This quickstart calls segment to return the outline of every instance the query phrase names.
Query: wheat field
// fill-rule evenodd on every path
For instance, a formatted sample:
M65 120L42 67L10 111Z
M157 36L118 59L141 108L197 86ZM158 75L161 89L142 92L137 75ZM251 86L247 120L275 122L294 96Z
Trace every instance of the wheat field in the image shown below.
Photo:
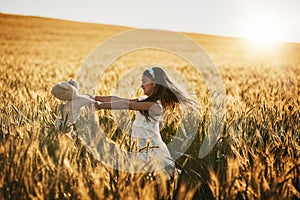
M300 44L292 43L280 43L270 49L257 48L248 41L243 39L186 33L186 35L199 43L206 51L218 68L226 91L226 118L221 136L213 150L206 157L199 159L198 152L209 123L208 102L209 92L203 80L190 72L191 66L183 59L166 52L150 50L135 52L114 61L99 84L102 86L96 94L108 95L122 73L130 67L152 62L164 62L184 75L194 89L202 106L197 135L185 154L176 160L177 166L182 172L173 180L167 180L161 173L133 174L127 173L106 167L89 152L76 137L72 139L56 128L55 121L59 115L57 107L60 102L51 95L50 90L55 83L76 78L79 69L89 53L100 43L117 34L132 29L128 27L84 23L42 18L0 14L0 85L1 89L0 116L0 199L220 199L300 199L300 49ZM122 143L125 138L108 111L98 112L99 122L113 142ZM170 119L161 132L164 142L171 140L177 127L176 120Z

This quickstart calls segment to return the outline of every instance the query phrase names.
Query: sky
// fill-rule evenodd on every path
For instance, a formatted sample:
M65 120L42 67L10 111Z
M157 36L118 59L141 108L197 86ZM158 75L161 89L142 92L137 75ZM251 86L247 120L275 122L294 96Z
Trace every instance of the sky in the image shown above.
M300 43L300 0L126 0L64 0L0 0L0 13L14 14L46 17L76 21L126 26L137 28L158 29L182 32L188 32L223 36L247 38L259 41L274 41L295 42Z

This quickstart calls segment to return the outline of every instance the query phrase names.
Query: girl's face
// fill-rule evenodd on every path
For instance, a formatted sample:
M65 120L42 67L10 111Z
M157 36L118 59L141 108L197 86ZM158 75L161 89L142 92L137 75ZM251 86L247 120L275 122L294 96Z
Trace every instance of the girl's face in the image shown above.
M149 96L153 93L155 85L155 84L151 78L147 76L142 76L142 86L141 86L144 91L144 94L148 96Z

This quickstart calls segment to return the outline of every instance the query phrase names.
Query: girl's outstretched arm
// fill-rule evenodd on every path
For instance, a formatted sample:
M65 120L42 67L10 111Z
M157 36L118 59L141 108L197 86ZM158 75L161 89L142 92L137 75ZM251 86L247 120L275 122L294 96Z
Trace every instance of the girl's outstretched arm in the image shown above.
M100 104L96 104L96 108L99 109L120 109L139 110L148 110L152 112L153 114L160 115L163 111L162 107L156 102L140 102L136 99L130 99L122 98L115 96L95 96L95 100L98 101L103 102Z
M104 103L107 102L113 102L122 100L133 101L137 101L137 99L130 99L122 98L115 96L96 96L93 98L95 101L99 101Z

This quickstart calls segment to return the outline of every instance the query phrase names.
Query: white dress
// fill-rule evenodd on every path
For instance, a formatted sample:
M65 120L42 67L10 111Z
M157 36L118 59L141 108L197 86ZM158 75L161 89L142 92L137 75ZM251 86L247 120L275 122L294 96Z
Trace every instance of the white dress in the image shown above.
M133 151L136 152L135 157L139 160L145 163L145 165L154 170L159 170L167 168L174 168L175 166L174 162L166 145L161 138L159 124L160 119L160 115L155 115L149 111L149 115L148 120L139 110L136 113L135 119L132 125L131 142L133 147ZM162 105L158 102L161 107Z

